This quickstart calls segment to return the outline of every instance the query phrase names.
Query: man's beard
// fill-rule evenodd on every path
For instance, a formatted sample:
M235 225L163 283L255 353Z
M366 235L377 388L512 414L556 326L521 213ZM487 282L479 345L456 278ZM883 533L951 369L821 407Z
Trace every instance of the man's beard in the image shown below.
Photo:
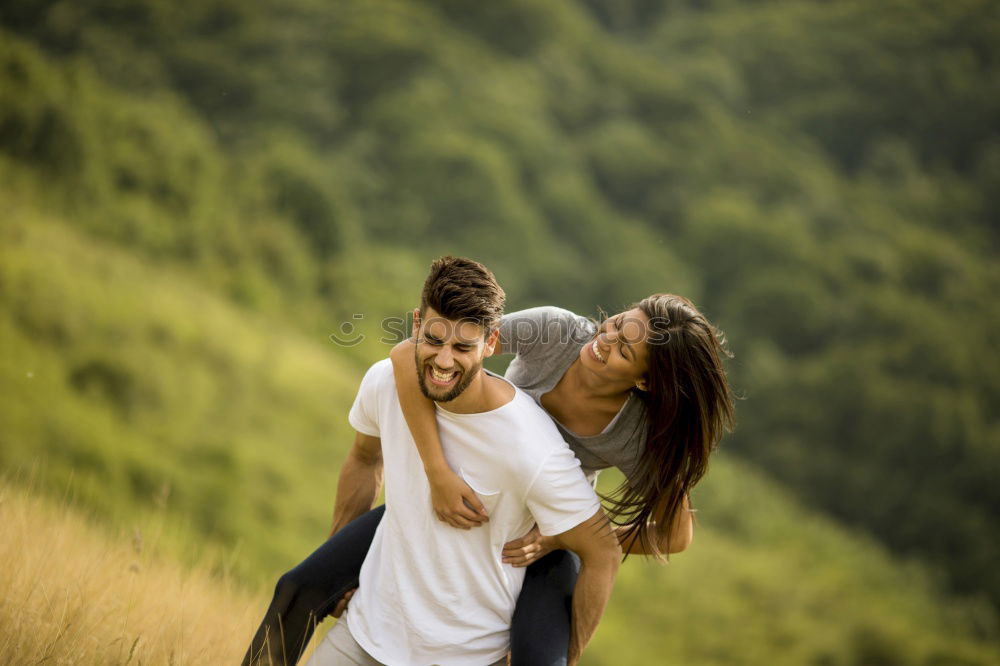
M462 370L457 382L446 394L440 395L432 392L431 387L428 386L425 375L426 367L432 365L429 363L423 363L417 358L417 366L418 384L424 396L436 402L449 402L457 398L469 385L476 375L482 368L482 363L480 362L468 370Z

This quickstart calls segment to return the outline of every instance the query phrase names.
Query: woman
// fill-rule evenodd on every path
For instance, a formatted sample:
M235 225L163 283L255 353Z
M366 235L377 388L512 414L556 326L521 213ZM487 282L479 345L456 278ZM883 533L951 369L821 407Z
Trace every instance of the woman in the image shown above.
M726 355L723 337L688 300L672 294L655 294L599 325L565 310L546 306L506 315L501 324L501 352L515 354L505 377L529 394L551 415L588 475L615 465L625 474L625 482L607 499L624 553L658 556L685 549L693 531L688 493L706 472L710 454L733 419L733 404L721 358ZM269 653L274 663L295 662L310 637L315 620L333 612L338 601L353 586L382 511L377 509L351 523L279 581L275 597L243 663L252 663L271 635ZM578 565L573 555L551 549L546 538L533 531L503 548L503 558L513 566L528 567L511 626L512 665L565 663L570 633L569 600ZM458 528L473 529L488 518L475 493L448 467L438 438L433 404L419 392L412 342L406 340L393 350L392 356L400 402L428 474L434 508L440 519Z

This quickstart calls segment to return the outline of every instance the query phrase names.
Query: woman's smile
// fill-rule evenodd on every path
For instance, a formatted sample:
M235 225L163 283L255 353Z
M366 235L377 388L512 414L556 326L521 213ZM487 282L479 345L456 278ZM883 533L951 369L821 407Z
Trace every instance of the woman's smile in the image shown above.
M596 337L590 346L590 351L593 358L602 364L606 364L607 362L606 358L602 353L598 344Z

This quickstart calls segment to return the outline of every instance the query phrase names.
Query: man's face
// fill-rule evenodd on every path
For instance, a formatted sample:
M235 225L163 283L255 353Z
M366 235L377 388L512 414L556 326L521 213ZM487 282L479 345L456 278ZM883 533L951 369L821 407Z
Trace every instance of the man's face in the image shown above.
M478 375L482 368L484 358L492 354L498 332L494 331L487 340L484 328L474 322L446 319L429 306L421 319L419 313L415 313L415 324L417 328L417 343L415 347L415 358L420 388L426 397L437 402L448 402L458 397Z

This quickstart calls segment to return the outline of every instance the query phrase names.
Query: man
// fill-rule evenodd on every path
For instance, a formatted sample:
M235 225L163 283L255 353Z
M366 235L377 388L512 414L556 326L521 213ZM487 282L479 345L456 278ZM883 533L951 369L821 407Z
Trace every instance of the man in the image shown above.
M556 535L560 546L577 552L582 562L574 593L570 664L575 663L598 623L607 603L620 558L620 547L591 486L549 417L529 396L501 378L483 371L482 361L494 351L505 296L489 270L472 260L448 257L435 261L425 284L420 309L415 313L416 357L422 391L438 404L438 423L448 462L476 491L489 514L489 522L474 530L457 530L435 519L422 464L400 408L389 360L377 362L364 377L349 418L358 434L340 475L335 512L335 530L373 507L385 472L386 509L361 570L360 583L346 613L315 652L309 666L340 664L482 665L506 663L511 617L525 571L501 562L502 544L523 535L537 522L542 533Z

